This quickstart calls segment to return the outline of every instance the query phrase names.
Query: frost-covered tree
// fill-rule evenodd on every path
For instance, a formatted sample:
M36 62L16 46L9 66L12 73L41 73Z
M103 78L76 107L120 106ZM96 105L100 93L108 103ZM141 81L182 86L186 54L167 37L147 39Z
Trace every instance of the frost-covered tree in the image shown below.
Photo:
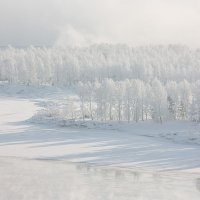
M194 84L193 89L193 96L192 103L190 109L190 119L193 121L200 122L200 81L198 81Z
M153 119L162 123L165 118L166 120L167 112L167 93L165 89L161 83L158 79L154 79L152 83L152 87L153 97L154 98L152 102L153 112L153 116L152 114Z
M95 120L109 121L116 120L120 121L124 120L129 122L152 119L159 122L166 120L187 120L200 121L200 93L199 89L200 73L200 51L197 49L191 49L185 46L177 45L166 45L135 47L135 48L124 45L98 44L82 48L74 47L67 47L63 48L55 47L28 47L23 49L10 47L0 49L0 81L6 81L10 84L19 84L40 86L41 85L50 85L75 88L80 101L80 109L77 113L75 109L74 102L70 104L68 110L74 114L69 116L83 119L88 118Z

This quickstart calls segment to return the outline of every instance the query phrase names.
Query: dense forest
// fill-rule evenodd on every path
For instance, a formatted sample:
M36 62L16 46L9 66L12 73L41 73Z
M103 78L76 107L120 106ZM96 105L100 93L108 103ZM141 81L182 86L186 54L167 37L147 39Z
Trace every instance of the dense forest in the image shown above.
M70 104L69 118L75 118L80 117L84 120L86 118L105 121L112 120L125 121L135 121L152 119L156 121L161 122L168 120L185 120L200 121L200 50L196 49L191 49L185 46L177 45L159 46L129 47L125 45L119 45L99 44L81 48L73 48L69 47L63 48L53 47L49 48L43 47L14 48L10 46L0 50L0 80L9 82L9 84L19 84L39 86L42 85L47 85L67 87L74 87L80 99L80 109L74 108L72 101Z

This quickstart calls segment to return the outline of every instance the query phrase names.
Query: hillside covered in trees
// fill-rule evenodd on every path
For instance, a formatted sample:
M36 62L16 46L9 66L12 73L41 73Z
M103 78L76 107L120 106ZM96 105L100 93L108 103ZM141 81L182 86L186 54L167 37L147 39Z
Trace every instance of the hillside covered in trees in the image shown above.
M177 45L159 46L129 47L125 45L117 45L99 44L81 48L74 48L68 47L64 48L54 47L48 48L30 47L21 49L17 48L9 47L0 50L0 81L6 81L10 84L18 84L38 86L45 85L74 88L79 98L79 106L74 106L75 102L71 99L68 103L68 111L66 117L70 119L75 119L79 118L84 119L88 118L94 120L109 121L113 120L124 121L136 121L152 119L159 122L170 120L185 120L200 121L200 49L191 49L185 46Z

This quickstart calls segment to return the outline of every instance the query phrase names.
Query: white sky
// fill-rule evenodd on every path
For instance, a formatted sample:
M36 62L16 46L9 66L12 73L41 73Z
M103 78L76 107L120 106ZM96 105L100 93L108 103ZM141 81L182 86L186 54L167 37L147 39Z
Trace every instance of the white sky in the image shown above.
M6 45L10 44L14 46L35 45L69 44L78 45L82 45L90 43L102 42L117 43L126 43L133 46L138 45L180 43L195 47L200 47L200 0L0 0L0 45Z

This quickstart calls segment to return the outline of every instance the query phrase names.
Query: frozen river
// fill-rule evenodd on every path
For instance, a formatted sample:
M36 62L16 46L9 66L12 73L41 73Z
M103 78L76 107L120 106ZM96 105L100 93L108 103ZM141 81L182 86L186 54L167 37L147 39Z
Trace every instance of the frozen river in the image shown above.
M165 172L150 172L112 168L90 167L84 164L73 163L69 163L65 161L40 161L15 158L0 157L0 186L0 199L5 200L46 200L58 200L62 199L73 200L150 200L199 200L200 196L200 175L194 174L173 173Z

